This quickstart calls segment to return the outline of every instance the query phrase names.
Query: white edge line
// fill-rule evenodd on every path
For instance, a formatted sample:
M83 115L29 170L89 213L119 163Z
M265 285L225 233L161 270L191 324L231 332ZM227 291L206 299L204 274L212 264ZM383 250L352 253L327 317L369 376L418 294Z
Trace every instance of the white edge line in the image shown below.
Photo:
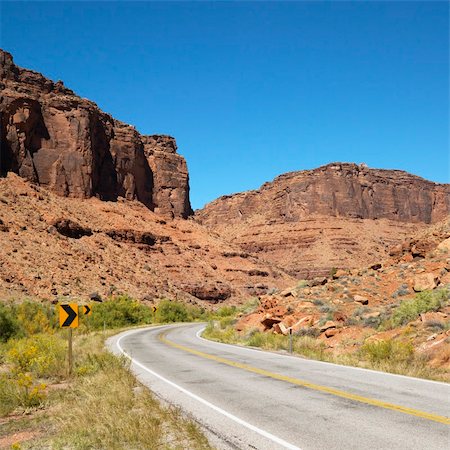
M123 338L137 332L141 332L144 330L140 329L125 333L117 340L116 345L120 352L128 358L129 358L131 362L162 381L179 390L190 397L239 424L274 442L290 450L301 450L300 448L288 442L245 421L237 417L213 404L202 398L182 387L151 370L125 352L120 343ZM152 327L153 330L156 327Z
M448 386L448 383L420 378L412 377L404 375L380 371L360 367L350 366L329 362L306 358L301 356L294 356L287 354L283 354L275 352L267 352L262 349L258 349L250 348L238 345L225 343L211 340L200 336L200 333L207 327L205 327L196 332L196 337L201 340L211 343L235 348L240 349L247 351L258 352L263 352L279 356L293 358L297 359L302 359L309 362L327 365L331 366L368 372L379 375L397 377L406 379L417 382L423 382L437 384L443 386Z

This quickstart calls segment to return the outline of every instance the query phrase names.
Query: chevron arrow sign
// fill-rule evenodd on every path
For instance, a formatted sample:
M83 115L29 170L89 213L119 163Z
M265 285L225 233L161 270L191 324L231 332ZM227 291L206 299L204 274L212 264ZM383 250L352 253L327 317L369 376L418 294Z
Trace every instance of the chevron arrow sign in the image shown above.
M78 305L75 303L71 303L69 304L63 304L59 305L59 319L60 327L78 328Z

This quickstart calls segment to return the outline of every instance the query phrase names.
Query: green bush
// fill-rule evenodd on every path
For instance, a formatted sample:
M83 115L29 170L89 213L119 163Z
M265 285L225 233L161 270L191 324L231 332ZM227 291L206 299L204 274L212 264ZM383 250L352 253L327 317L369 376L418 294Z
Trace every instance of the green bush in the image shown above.
M135 300L133 300L127 296L120 296L104 302L92 304L92 314L82 319L89 329L100 329L104 327L109 328L119 328L133 325L148 324L152 322L153 315L151 309Z
M16 318L12 315L11 307L7 306L0 302L0 342L4 342L8 341L11 337L16 336L20 334L20 326Z
M216 316L224 318L223 317L235 316L234 315L236 314L237 310L238 309L234 306L224 306L220 308L219 308L215 313Z
M199 320L205 321L210 319L211 314L203 308L169 300L163 300L158 303L154 317L154 321L158 323L188 322Z
M382 340L378 341L373 341L365 342L361 348L360 352L363 357L373 363L389 362L393 362L397 363L402 362L407 362L413 359L414 355L414 349L411 342L407 342L391 340Z
M169 300L163 300L158 304L156 313L155 314L155 322L162 323L183 322L187 322L189 319L189 315L187 309L185 305L177 302L173 302Z
M439 310L448 300L448 291L445 289L440 289L433 291L424 291L419 293L412 299L402 301L398 307L393 312L391 322L393 327L403 325L418 318L421 313Z
M11 306L12 310L20 325L23 335L28 336L40 333L52 333L58 326L57 307L50 304L44 304L28 300Z

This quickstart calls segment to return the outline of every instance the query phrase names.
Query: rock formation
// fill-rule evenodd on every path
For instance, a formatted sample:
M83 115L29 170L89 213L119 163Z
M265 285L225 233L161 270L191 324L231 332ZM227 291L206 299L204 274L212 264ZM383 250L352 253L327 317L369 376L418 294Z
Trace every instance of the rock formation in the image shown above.
M137 201L132 201L119 197L117 202L104 202L94 197L87 199L61 197L47 189L29 182L11 172L0 181L0 299L16 298L65 299L88 299L93 292L104 298L112 294L123 293L144 301L155 302L162 298L176 299L205 306L222 302L243 303L253 296L284 288L295 283L295 279L253 256L241 253L239 247L228 244L193 221L176 218L169 222Z
M423 226L444 219L450 212L450 185L436 184L402 171L370 169L363 165L334 163L314 170L288 173L277 177L273 182L264 184L260 189L219 198L195 213L196 220L217 232L230 242L237 243L247 252L257 254L285 269L294 276L305 278L328 274L333 267L357 267L376 263L378 259L387 255L390 247L397 244Z
M418 223L432 223L443 219L450 211L450 185L440 185L399 170L390 170L370 169L363 165L340 163L334 163L312 170L287 173L278 177L271 183L266 183L258 190L221 197L208 205L195 216L203 223L213 225L225 218L228 223L240 223L253 216L262 215L269 221L282 219L287 222L297 222L308 218L312 215L366 219L386 219L403 222Z
M104 200L115 200L119 197L139 200L150 209L168 217L188 217L192 212L189 200L189 187L187 167L184 158L176 153L176 145L174 139L168 136L142 136L133 127L116 120L99 109L95 103L77 96L60 81L54 82L35 72L17 67L9 53L0 50L0 80L1 94L0 101L1 123L0 177L11 171L30 181L48 188L62 196L81 198L96 196Z

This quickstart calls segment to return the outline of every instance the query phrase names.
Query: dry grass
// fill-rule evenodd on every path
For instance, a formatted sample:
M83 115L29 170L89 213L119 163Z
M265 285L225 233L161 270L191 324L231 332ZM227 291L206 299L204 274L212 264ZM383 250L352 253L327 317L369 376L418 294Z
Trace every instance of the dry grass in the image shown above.
M55 416L59 423L61 431L56 439L51 440L51 448L72 449L94 448L98 449L169 448L209 448L206 438L201 434L195 424L183 418L177 409L161 407L149 391L138 384L122 360L108 354L102 354L101 359L102 370L90 376L85 376L77 379L60 404Z
M319 339L308 336L293 336L293 353L312 359L350 366L366 368L385 372L441 381L450 381L448 371L430 364L428 358L415 352L410 342L403 342L392 340L368 343L362 346L362 350L351 353L339 354L327 351L323 342ZM210 323L203 333L204 337L215 341L248 346L258 347L266 350L279 351L287 351L290 337L271 333L265 333L255 330L245 333L237 333L231 325L224 328ZM436 360L450 360L450 351L450 350L441 350L439 355L431 356Z
M2 419L2 427L6 432L0 432L0 438L10 436L27 436L26 431L39 430L31 438L20 443L19 448L48 449L181 449L210 449L208 441L196 424L182 415L180 411L172 407L164 407L154 397L150 391L138 383L129 369L128 362L111 354L104 349L104 336L102 332L76 336L74 342L74 352L75 360L73 377L65 382L56 384L60 379L60 374L52 380L48 378L49 386L47 399L37 408L28 411L29 416L10 416ZM39 416L39 426L36 428L36 416Z

